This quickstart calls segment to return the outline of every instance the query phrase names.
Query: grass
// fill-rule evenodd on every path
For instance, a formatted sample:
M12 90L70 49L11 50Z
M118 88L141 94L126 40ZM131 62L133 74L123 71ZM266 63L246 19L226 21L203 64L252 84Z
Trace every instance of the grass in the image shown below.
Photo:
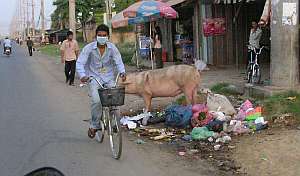
M60 52L59 45L49 44L50 45L45 45L40 47L39 49L41 52L42 53L49 56L58 57L60 56Z
M124 64L130 65L132 64L131 61L133 55L135 51L135 47L134 43L121 43L123 44L118 44L117 46L122 56ZM40 47L39 49L43 54L54 57L60 57L60 46L55 44L48 44L50 45L45 45ZM78 43L80 48L81 49L87 44L85 43L81 42Z
M241 94L234 88L229 87L232 86L228 83L222 82L224 83L218 83L214 85L211 87L211 91L218 94L229 95L236 95Z
M287 113L289 113L298 118L299 120L300 118L300 94L292 91L287 92L283 93L268 97L263 100L263 105L265 114L269 117L271 117Z

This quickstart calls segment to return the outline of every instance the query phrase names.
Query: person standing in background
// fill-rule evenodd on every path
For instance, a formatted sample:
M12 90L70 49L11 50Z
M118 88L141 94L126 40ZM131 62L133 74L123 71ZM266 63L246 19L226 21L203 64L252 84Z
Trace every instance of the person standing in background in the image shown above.
M154 52L156 64L156 68L163 68L162 53L162 45L161 40L162 36L161 31L159 27L160 26L156 26L155 28L154 41Z
M29 36L27 40L27 45L30 57L31 56L33 55L33 42Z
M73 33L72 31L68 31L67 34L67 39L63 41L63 42L60 49L61 51L61 63L64 63L65 65L65 69L66 83L72 86L74 86L74 82L76 69L76 61L78 57L79 53L79 47L77 41L73 39Z

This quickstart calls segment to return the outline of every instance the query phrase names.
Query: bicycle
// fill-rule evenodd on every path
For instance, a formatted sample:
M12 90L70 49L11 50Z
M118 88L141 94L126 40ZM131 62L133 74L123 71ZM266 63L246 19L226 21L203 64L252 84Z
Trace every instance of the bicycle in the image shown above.
M95 80L100 87L98 90L99 95L103 109L102 113L102 117L100 120L100 125L102 128L96 132L96 138L100 144L104 141L105 130L106 130L109 137L111 150L112 151L112 155L114 159L120 159L122 152L122 134L120 122L120 116L118 112L118 106L120 106L124 105L125 93L125 88L123 87L118 87L117 85L117 81L119 77L118 73L116 80L115 85L111 88L106 87L100 83L97 79L92 76L89 77L89 83L93 80Z
M257 53L256 49L250 46L248 46L248 52L250 52L250 59L249 63L247 67L247 79L248 83L255 84L259 84L261 80L261 74L260 67L258 63L258 57L261 53L262 51L265 47L263 46L257 50L259 50ZM254 52L255 54L255 59L253 59L253 52ZM253 51L252 53L251 51Z

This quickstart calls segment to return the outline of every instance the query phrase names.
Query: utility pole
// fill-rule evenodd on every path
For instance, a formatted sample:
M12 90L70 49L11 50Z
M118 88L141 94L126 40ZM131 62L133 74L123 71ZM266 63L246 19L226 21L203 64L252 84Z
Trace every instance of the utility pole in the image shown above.
M32 20L31 18L32 22L31 20L32 26L32 36L35 36L35 24L34 15L35 15L34 11L35 5L34 7L35 3L34 5L34 0L32 0L32 5L31 3L32 7Z
M45 21L44 6L44 0L41 0L41 12L40 10L41 15L40 13L41 19L41 28L42 40L42 44L45 40Z
M112 27L111 23L112 15L111 0L106 0L106 17L107 23L109 27L110 38L111 38L112 32Z
M27 38L30 34L30 28L29 13L29 0L26 0L26 19L27 33Z
M75 17L76 19L75 12L75 0L69 0L69 28L73 33L73 38L76 39L76 21Z
M26 3L25 0L21 0L22 2L21 1L22 7L22 17L23 21L22 19L23 27L23 31L22 29L23 33L23 42L25 40L26 36L26 6L25 8Z

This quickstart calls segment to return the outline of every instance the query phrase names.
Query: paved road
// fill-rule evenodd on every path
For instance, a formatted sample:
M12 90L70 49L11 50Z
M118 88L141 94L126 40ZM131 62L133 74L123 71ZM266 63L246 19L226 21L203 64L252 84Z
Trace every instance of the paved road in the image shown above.
M45 166L52 166L57 168L64 172L67 176L87 176L106 175L115 176L119 175L126 176L138 176L142 175L146 176L161 175L213 175L211 170L208 165L204 163L201 170L190 169L184 166L182 161L174 162L176 158L162 152L158 149L149 147L139 147L126 137L124 139L124 153L120 161L116 161L111 158L108 143L100 144L90 139L86 136L86 132L88 125L83 120L89 118L88 99L84 91L76 87L70 87L64 84L64 80L61 66L53 64L40 57L28 57L24 49L17 46L12 56L8 57L0 55L0 176L20 176L34 169Z

